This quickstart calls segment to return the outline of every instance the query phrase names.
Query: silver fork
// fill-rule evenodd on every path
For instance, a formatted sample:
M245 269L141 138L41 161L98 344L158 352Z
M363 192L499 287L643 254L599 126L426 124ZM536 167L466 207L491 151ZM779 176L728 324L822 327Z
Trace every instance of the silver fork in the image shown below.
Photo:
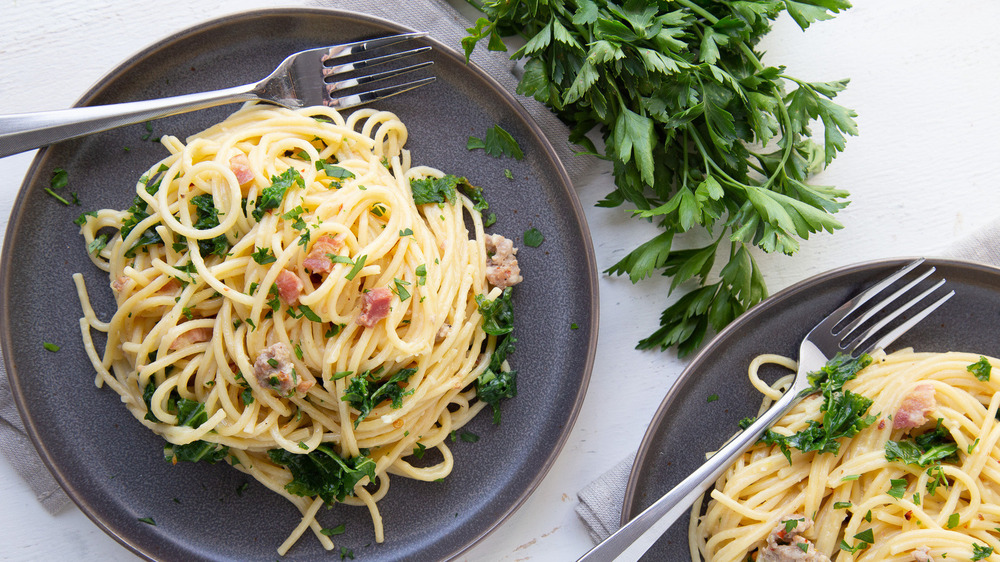
M747 429L736 435L698 469L632 520L580 558L578 562L634 561L639 559L691 504L709 489L734 460L759 439L767 429L812 390L807 375L819 369L838 353L854 355L886 347L954 295L954 291L949 291L896 326L882 333L898 317L937 291L946 281L941 279L895 309L887 309L889 305L915 288L936 270L931 266L897 290L885 295L894 284L925 261L918 258L842 305L813 328L802 341L797 372L791 387ZM880 313L884 314L868 328L860 329ZM876 296L884 296L883 300L866 306Z
M6 156L61 141L118 127L219 105L258 100L293 108L317 105L346 108L378 100L422 86L434 81L432 76L392 85L341 95L344 90L399 76L430 65L434 61L425 61L399 68L373 73L363 73L367 68L429 51L432 47L426 46L378 55L372 51L426 35L422 32L413 32L307 50L290 55L268 76L259 82L225 89L152 100L33 113L0 115L0 157Z

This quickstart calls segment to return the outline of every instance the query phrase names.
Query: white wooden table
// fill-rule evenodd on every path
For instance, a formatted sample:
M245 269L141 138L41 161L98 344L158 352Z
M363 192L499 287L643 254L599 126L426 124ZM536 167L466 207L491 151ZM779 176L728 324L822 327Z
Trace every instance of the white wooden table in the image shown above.
M1000 14L1000 4L992 0L971 0L953 5L923 0L866 2L803 33L785 17L765 41L766 63L786 65L793 76L808 80L853 79L838 101L857 110L861 133L819 181L851 190L853 203L838 215L846 229L810 239L796 257L766 256L759 258L772 292L833 267L884 257L937 254L942 247L1000 216L1000 94L1000 41L993 26ZM575 512L576 492L636 448L661 398L685 365L670 353L635 351L634 344L656 328L668 284L659 278L634 286L626 279L602 276L599 348L589 393L569 440L551 471L526 503L496 531L462 557L467 560L571 560L592 546ZM168 4L145 1L0 0L0 112L19 112L68 107L98 79L132 53L173 32L214 17L248 9L274 6L259 0L175 0ZM102 532L74 507L55 517L44 511L5 459L0 458L0 560L132 560L136 557ZM610 190L611 178L607 173L578 189L594 239L599 267L605 269L653 232L648 226L625 217L625 210L596 208L594 204ZM0 238L6 226L12 203L33 154L0 158Z

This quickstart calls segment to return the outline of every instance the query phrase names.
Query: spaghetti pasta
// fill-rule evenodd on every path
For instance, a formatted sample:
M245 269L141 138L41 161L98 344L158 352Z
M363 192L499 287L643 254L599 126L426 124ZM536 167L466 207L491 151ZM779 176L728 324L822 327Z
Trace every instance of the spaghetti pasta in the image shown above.
M463 180L428 167L411 166L405 125L392 113L365 108L344 117L330 108L287 109L249 103L229 118L185 141L166 136L161 141L171 153L139 180L134 205L126 211L105 209L85 216L81 229L95 265L108 273L118 310L104 322L91 307L81 274L74 275L84 312L79 324L100 385L111 386L136 418L167 441L165 455L174 462L189 460L227 461L295 504L303 516L279 551L282 555L310 528L328 550L334 545L314 516L321 505L337 502L365 507L371 514L378 543L385 537L377 503L388 491L390 475L432 482L450 474L454 460L445 439L483 409L515 393L514 376L504 357L512 350L509 325L486 331L483 321L491 309L510 306L510 286L521 280L512 246L501 261L494 253L502 237L484 234L482 193ZM436 462L415 462L427 448L439 450ZM96 350L91 331L107 333L104 351ZM329 478L320 481L308 471L318 468Z
M1000 378L989 373L1000 361L967 353L918 353L908 349L888 354L881 353L842 388L871 399L872 425L841 441L835 453L791 451L788 459L779 446L759 442L738 459L717 482L703 513L693 509L689 535L692 558L715 561L810 560L863 561L996 560L994 549L1000 549L1000 464L998 407L1000 403ZM799 403L771 429L778 434L791 436L822 420L821 399L814 395ZM757 381L756 368L769 361L793 367L795 362L775 356L762 356L750 369L751 379ZM773 389L758 387L771 399L791 382L791 375L776 382Z

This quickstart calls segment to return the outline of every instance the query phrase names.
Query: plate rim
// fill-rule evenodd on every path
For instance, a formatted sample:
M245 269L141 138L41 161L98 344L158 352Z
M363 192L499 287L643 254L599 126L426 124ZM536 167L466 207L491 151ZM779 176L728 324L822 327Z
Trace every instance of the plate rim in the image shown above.
M681 389L706 360L726 344L734 332L793 297L817 286L847 275L880 268L898 268L920 257L913 256L875 259L842 266L818 273L780 290L746 312L713 337L692 359L673 383L654 413L641 441L630 470L623 500L619 524L624 525L638 514L633 515L637 498L640 474L649 455L658 452L653 449L653 439L668 412L676 401L684 397ZM1000 267L977 261L935 256L923 258L928 265L942 265L981 272L1000 277Z
M519 100L492 76L473 61L465 62L464 55L428 33L422 40L432 44L435 50L463 65L478 78L486 82L531 132L543 149L544 160L560 179L560 190L565 192L571 204L568 210L579 230L582 255L587 273L586 282L591 294L588 311L591 319L583 367L579 373L580 381L572 408L565 419L561 434L529 483L505 511L482 532L466 540L456 539L457 546L445 559L452 560L490 536L520 508L535 491L550 471L566 445L581 411L589 385L596 357L600 308L599 289L599 276L593 242L582 204L566 169L547 135ZM403 32L414 30L400 23L373 15L350 10L316 7L277 7L240 11L205 20L171 33L133 53L97 79L72 107L86 106L107 87L108 81L130 71L133 66L162 49L212 29L242 21L280 17L306 17L318 15L350 19ZM8 351L2 354L12 396L30 441L47 469L77 507L103 532L135 554L149 560L156 559L122 534L114 532L69 483L40 437L34 420L30 416L12 354ZM3 245L0 249L0 302L6 302L11 268L5 256L11 255L13 236L24 214L28 186L47 160L49 150L47 146L39 149L27 169L11 208ZM13 350L9 319L7 313L0 313L0 349Z

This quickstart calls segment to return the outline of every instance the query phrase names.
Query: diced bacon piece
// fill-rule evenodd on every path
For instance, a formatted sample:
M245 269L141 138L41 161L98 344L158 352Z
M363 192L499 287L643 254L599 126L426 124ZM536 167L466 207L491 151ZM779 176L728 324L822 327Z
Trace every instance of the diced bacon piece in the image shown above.
M912 391L904 397L899 407L893 416L893 429L913 429L927 423L928 419L927 415L933 410L936 404L934 388L931 383L920 383L914 387Z
M115 293L121 292L125 287L129 280L129 277L122 275L124 276L120 276L111 282L111 287Z
M250 165L250 162L245 154L240 153L230 159L229 164L230 168L236 177L239 184L242 186L248 183L254 179L254 174Z
M199 327L188 330L179 335L169 346L169 350L173 350L180 349L188 345L199 343L211 340L213 333L213 329L208 327Z
M172 278L162 286L158 292L172 294L181 290L183 286L180 281L176 278Z
M484 240L487 252L490 254L487 260L486 269L486 278L491 285L500 288L506 288L521 282L522 278L516 258L517 249L513 245L512 241L498 234L486 235Z
M342 238L329 235L325 235L316 239L310 251L304 260L303 265L306 270L315 273L328 273L332 270L333 262L329 255L335 255L343 246Z
M288 270L282 269L277 278L276 283L281 300L290 306L296 304L303 288L303 283L295 274Z
M315 379L310 373L300 374L296 372L292 359L292 351L286 343L278 342L264 349L254 362L254 376L261 387L273 390L281 394L286 394L293 389L301 393L305 392L315 384Z
M358 324L367 327L372 327L387 316L391 307L392 291L387 287L377 287L364 293L363 298L362 311L360 315L356 320Z
M759 551L757 562L830 562L830 558L816 550L815 545L800 535L813 527L813 521L803 516L793 515L783 517L767 538L767 546ZM795 520L794 526L786 522Z

